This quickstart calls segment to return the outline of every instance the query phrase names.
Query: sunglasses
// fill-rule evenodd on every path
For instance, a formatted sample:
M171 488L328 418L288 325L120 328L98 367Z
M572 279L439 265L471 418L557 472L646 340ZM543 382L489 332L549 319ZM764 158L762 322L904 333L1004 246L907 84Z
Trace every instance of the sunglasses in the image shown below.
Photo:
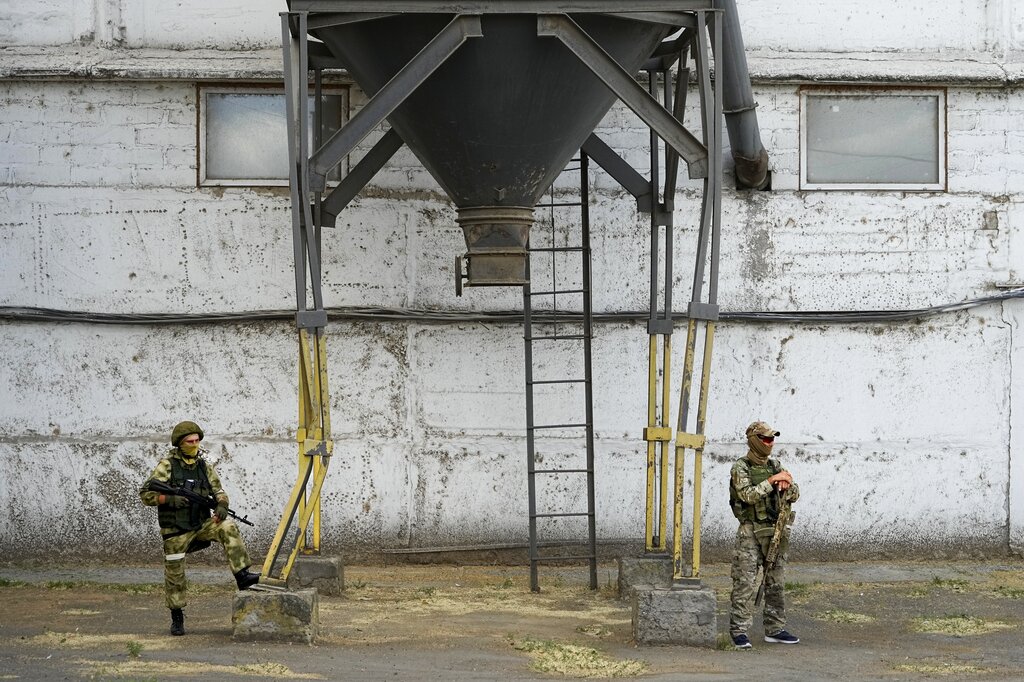
M776 437L772 436L759 436L760 440L765 443L773 443Z

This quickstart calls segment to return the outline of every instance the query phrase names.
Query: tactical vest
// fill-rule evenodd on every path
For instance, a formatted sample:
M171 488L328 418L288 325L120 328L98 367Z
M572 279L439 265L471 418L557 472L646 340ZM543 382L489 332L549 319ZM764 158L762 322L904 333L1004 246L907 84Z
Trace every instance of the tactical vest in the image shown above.
M740 499L732 481L730 479L730 505L735 516L742 523L757 523L774 524L778 517L778 496L774 491L758 500L753 504L746 503ZM758 485L772 476L780 472L782 468L776 460L769 459L765 465L755 465L746 458L740 461L747 468L750 481L752 485Z
M178 509L166 504L158 505L158 521L162 531L175 531L173 535L197 529L212 516L209 507L191 503ZM209 497L213 492L206 469L206 462L198 456L196 468L186 468L180 458L173 454L168 457L171 467L168 484L177 487L191 488L195 492ZM163 532L163 537L169 537L169 533Z

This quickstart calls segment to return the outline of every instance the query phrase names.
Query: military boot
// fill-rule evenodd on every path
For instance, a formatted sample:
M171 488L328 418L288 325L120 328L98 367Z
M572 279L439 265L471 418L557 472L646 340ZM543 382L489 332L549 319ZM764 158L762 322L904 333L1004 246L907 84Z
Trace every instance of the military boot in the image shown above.
M185 634L184 625L184 617L182 609L171 609L172 626L171 624L170 634L174 636L180 636Z
M239 590L244 590L258 583L260 577L260 573L251 573L247 567L234 574L237 586Z

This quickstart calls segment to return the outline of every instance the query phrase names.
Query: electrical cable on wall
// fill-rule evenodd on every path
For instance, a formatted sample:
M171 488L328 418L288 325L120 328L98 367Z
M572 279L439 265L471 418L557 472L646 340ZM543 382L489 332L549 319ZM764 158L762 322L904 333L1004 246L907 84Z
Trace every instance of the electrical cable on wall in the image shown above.
M46 322L127 325L167 325L283 321L294 320L295 310L273 310L230 313L103 313L31 307L0 306L0 319L25 322ZM773 323L869 323L910 321L1024 297L1024 286L989 296L971 299L961 302L916 309L894 310L778 312L768 311L721 311L720 320ZM522 311L455 311L354 306L326 308L328 319L334 321L399 321L429 324L460 323L498 323L519 324L522 319ZM596 322L622 322L643 321L649 318L649 312L622 311L593 314ZM536 311L533 317L571 321L583 318L581 313L559 311L553 314ZM685 314L680 313L677 319L685 319Z

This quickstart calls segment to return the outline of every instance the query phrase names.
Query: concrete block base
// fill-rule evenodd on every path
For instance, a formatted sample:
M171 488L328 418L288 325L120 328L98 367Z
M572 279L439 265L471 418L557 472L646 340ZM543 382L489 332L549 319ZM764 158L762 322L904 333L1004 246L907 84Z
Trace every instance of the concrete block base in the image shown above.
M234 625L233 638L240 641L282 641L312 643L319 632L319 601L316 589L297 591L273 591L247 590L237 592L234 599L232 621Z
M633 605L632 625L635 643L642 645L681 645L715 647L717 638L716 599L714 591L709 586L689 589L666 589L636 590Z
M344 590L344 571L341 557L309 556L298 555L288 578L288 589L293 590L312 588L316 589L319 594L329 596L341 596Z
M673 561L671 556L665 555L651 555L639 557L625 557L618 559L618 582L619 598L625 600L633 600L636 589L670 588L673 583Z

